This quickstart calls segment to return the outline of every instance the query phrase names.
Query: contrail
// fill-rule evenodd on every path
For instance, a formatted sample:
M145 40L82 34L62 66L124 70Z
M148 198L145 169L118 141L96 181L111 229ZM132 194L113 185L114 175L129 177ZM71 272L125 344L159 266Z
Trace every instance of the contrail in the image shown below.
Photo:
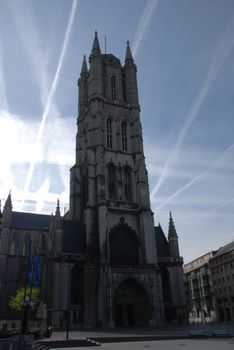
M195 182L199 180L204 174L199 174L190 181L178 190L166 200L158 206L155 210L155 212L159 211L161 208L173 199L182 192L189 187Z
M149 27L152 16L155 9L155 8L159 2L159 0L148 0L143 13L141 17L136 31L135 36L133 41L132 50L133 57L135 57L142 41L145 34Z
M175 165L183 143L187 135L188 130L196 118L200 110L201 106L214 82L225 60L230 52L232 48L234 43L233 28L233 19L226 28L223 38L219 44L217 48L208 70L207 74L197 98L193 104L190 110L187 118L179 134L178 139L171 152L167 160L164 165L161 175L157 183L153 189L151 193L151 200L153 198L167 178L170 171Z
M201 216L201 217L205 217L208 216L213 213L233 203L234 203L234 198L230 199L232 200L229 200L222 204L207 212L202 215Z
M165 205L188 188L194 183L201 179L202 178L206 175L207 175L210 170L214 168L219 166L223 159L226 155L228 153L234 148L234 144L233 144L229 146L216 161L211 164L206 171L201 173L196 176L186 184L179 189L172 195L166 200L158 206L155 210L155 212L156 212L162 208Z
M44 110L46 103L49 92L49 87L47 67L47 62L44 50L41 47L41 39L32 13L30 4L27 1L22 4L14 1L9 1L7 5L11 11L19 38L24 49L29 58L29 62L33 67L35 75L39 84L40 94L40 99Z
M62 68L66 50L69 38L73 24L76 12L78 0L73 0L71 11L67 28L66 30L62 48L58 64L52 85L49 93L44 111L42 116L41 121L35 142L34 147L33 157L30 163L23 192L23 197L21 203L21 211L24 205L26 193L28 192L29 185L30 185L33 174L40 150L40 146L42 142L42 138L44 130L46 119L47 119L53 97L55 93Z

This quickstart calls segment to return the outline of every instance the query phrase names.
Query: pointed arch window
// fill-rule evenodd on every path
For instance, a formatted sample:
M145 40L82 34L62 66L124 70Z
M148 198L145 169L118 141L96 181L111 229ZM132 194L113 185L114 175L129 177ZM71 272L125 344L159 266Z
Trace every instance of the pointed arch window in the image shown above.
M108 190L109 198L111 199L115 199L116 195L116 180L115 167L113 163L109 163L108 166Z
M126 122L122 122L121 126L122 142L122 149L123 151L127 151L128 147L127 146L127 126Z
M109 117L107 120L107 147L111 149L112 147L112 121Z
M116 98L116 78L117 77L113 76L111 78L111 96L114 101Z
M132 198L131 180L131 168L129 166L125 166L123 169L123 182L124 198L126 201L131 202Z
M115 230L110 233L109 242L110 255L109 257L111 266L139 266L139 243L137 238L135 234L125 226L121 227L121 226Z
M20 255L20 238L19 234L14 234L13 237L11 244L11 255Z

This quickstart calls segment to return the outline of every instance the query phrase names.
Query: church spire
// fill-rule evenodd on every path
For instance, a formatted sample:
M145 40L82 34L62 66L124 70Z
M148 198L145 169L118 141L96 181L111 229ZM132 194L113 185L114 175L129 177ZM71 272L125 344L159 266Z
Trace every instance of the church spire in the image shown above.
M82 65L81 74L87 74L88 72L87 64L86 59L86 55L84 55L83 61Z
M61 221L60 206L60 202L58 198L57 203L54 219L54 227L57 229L61 228Z
M130 48L129 41L127 41L124 70L125 74L125 91L126 99L127 103L132 104L134 107L139 108L138 96L137 79L136 75L137 69L133 59L132 53Z
M176 257L177 259L180 255L179 250L178 238L174 223L172 216L172 213L170 212L169 222L168 235L168 239L170 255L172 257Z
M169 238L176 237L177 239L177 234L174 223L172 216L172 213L170 212L169 222L168 237Z
M134 61L133 58L130 47L129 42L128 40L127 42L126 53L125 58L125 62L129 62L129 61L133 62Z
M97 34L97 31L95 31L95 35L92 48L92 54L97 53L101 53L99 42Z
M11 196L11 192L10 190L4 206L4 210L7 209L13 210L12 209L12 203Z
M58 198L57 202L57 206L56 209L55 216L59 218L61 217L60 210L60 202Z
M11 223L12 213L12 204L11 195L11 191L10 191L5 203L2 214L2 223L7 224L5 225L9 225Z

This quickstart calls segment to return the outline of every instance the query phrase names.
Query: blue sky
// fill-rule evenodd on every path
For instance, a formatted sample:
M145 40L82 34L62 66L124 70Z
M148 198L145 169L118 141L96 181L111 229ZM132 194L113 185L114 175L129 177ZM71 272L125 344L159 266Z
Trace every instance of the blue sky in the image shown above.
M124 60L126 41L130 41L138 71L138 82L146 162L149 174L152 209L155 213L155 223L160 222L165 232L167 232L170 209L173 215L180 241L181 254L187 262L234 239L234 42L234 0L96 0L34 0L0 1L0 196L3 205L10 189L12 194L13 209L34 212L50 213L55 210L57 198L60 198L62 211L68 210L69 182L69 168L74 164L77 105L77 80L79 76L83 54L89 55L95 30L97 30L102 51L104 52L104 38L106 34L107 51Z

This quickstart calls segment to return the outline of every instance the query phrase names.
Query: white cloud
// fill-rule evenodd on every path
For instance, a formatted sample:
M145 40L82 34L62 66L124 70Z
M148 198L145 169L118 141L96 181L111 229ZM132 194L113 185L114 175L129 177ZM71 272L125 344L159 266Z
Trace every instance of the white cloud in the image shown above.
M24 192L26 194L28 190L34 171L35 165L38 161L40 156L43 151L43 138L45 130L45 124L47 120L48 115L52 108L56 111L57 109L55 105L53 100L62 68L66 52L68 42L72 27L76 12L77 4L77 0L73 0L71 11L69 18L68 23L66 30L61 52L58 63L56 71L50 90L48 92L48 81L46 71L42 54L42 50L40 50L38 43L38 37L37 30L32 19L32 15L30 12L29 7L26 8L27 17L30 28L33 35L33 40L29 42L36 43L33 47L33 51L30 43L28 46L26 38L28 34L28 27L27 30L22 22L23 18L25 21L25 16L22 16L21 7L11 6L14 14L16 9L20 12L15 17L17 23L19 23L19 28L24 29L23 34L23 42L27 44L25 44L25 48L29 55L32 55L36 73L40 70L41 67L43 74L37 78L40 84L41 92L41 97L44 107L44 109L39 127L33 147L33 156L31 159L29 169L27 174L25 183ZM23 193L22 200L21 209L23 208L24 202L26 197Z
M4 74L3 56L2 53L1 42L0 45L0 110L3 110L8 111L8 103L6 94L6 90Z
M11 188L15 211L19 210L21 201L23 194L23 189L16 184L12 166L15 164L29 164L33 156L33 148L34 142L38 128L39 122L32 119L26 121L20 116L12 115L4 111L0 111L0 149L5 151L0 152L0 162L1 166L0 179L0 196L4 199L8 194L8 192ZM53 137L47 157L45 160L43 154L38 153L37 158L37 165L44 162L47 164L56 164L60 174L62 174L61 178L63 182L64 190L62 193L58 193L44 192L49 188L44 185L49 184L50 178L45 174L42 186L35 192L28 190L24 194L27 201L38 201L38 213L44 210L43 198L49 202L53 203L52 207L53 209L59 195L62 203L66 204L68 200L69 184L69 169L74 162L74 140L71 136L74 131L74 118L69 118L56 118L50 121L49 126L54 132ZM44 135L44 139L49 139L51 136L47 129ZM61 130L63 136L61 139Z

